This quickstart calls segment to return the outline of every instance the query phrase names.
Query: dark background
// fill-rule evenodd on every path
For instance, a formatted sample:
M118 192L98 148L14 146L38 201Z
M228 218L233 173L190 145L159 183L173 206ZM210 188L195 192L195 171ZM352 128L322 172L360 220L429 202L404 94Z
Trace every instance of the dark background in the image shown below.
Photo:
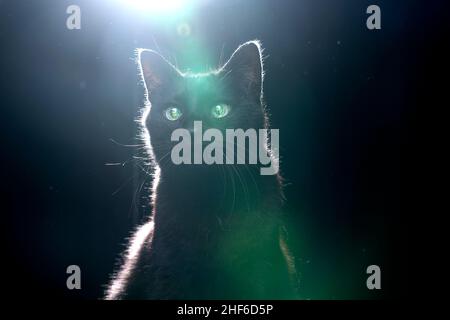
M260 0L238 1L197 1L189 15L175 19L153 19L126 6L123 1L0 1L1 83L1 145L3 246L2 255L2 284L12 296L32 296L38 298L100 298L128 235L149 211L145 176L133 156L140 154L137 148L128 146L136 143L137 126L134 121L143 103L143 92L133 59L135 47L158 49L181 67L199 70L218 65L221 51L225 60L241 42L260 38L265 49L266 60L265 97L270 109L272 128L280 128L282 172L286 180L287 209L290 216L302 277L302 296L310 299L395 298L406 296L408 289L408 214L405 210L405 189L409 181L409 159L405 156L410 140L410 125L413 114L410 83L415 75L422 34L412 27L423 18L414 1L272 1ZM382 291L369 291L366 287L366 267L372 264L380 265L382 273ZM366 7L371 4L380 5L382 14L382 29L373 31L366 29ZM82 271L82 290L66 290L66 266L78 264ZM82 10L81 30L66 30L66 7L77 3ZM181 21L190 25L191 35L178 35L177 26ZM193 58L200 50L203 60ZM106 163L125 163L113 166Z

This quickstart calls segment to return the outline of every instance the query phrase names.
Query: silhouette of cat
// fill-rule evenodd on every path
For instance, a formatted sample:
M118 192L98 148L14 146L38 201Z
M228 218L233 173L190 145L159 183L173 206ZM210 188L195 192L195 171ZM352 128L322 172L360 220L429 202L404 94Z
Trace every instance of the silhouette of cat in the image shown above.
M115 275L106 293L107 299L296 299L297 277L294 261L287 244L282 212L283 196L280 175L260 175L260 164L202 164L198 165L174 164L171 160L171 151L175 143L171 138L171 133L178 128L185 128L192 133L194 121L201 121L204 129L215 128L223 132L226 128L257 129L268 129L268 119L263 99L263 64L261 44L257 41L251 41L241 45L224 65L217 70L200 74L182 73L159 54L150 50L139 50L138 59L149 102L141 117L142 134L154 172L152 194L152 214L148 222L138 229L130 242L123 266ZM266 153L271 154L270 145L265 143Z

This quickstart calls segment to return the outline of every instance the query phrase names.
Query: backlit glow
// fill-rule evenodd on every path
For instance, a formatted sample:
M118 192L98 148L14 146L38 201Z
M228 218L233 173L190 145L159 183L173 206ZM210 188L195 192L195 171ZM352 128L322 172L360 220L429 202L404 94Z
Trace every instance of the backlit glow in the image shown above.
M160 13L167 12L165 13L182 10L186 5L188 1L186 0L122 0L128 5L137 9L141 11L150 12Z

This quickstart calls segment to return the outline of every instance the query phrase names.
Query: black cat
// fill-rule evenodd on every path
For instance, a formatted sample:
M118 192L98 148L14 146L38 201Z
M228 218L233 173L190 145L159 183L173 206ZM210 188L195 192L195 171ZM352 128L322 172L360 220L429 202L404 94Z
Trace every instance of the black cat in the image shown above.
M262 94L263 70L262 50L259 41L250 41L240 46L221 69L202 74L182 73L155 51L145 50L139 51L139 61L148 96L149 104L143 113L141 124L148 153L155 171L153 182L152 206L153 210L151 219L136 232L130 244L124 264L109 286L106 299L296 299L297 277L294 262L287 245L282 212L283 195L280 175L260 175L260 164L211 164L186 164L176 165L171 160L171 151L176 142L171 141L171 133L178 128L185 128L192 132L194 121L202 121L203 129L216 128L223 132L227 129L267 129L268 121ZM270 154L270 146L265 144L266 151Z

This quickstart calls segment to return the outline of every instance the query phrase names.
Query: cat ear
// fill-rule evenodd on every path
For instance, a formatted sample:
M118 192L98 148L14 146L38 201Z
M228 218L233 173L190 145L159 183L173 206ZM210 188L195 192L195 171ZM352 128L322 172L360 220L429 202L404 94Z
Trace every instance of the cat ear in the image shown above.
M223 66L222 71L225 75L229 72L229 77L240 87L244 89L244 93L256 99L260 100L262 94L263 74L263 66L262 49L260 43L257 41L250 41L239 46L225 65Z
M142 49L138 51L138 60L140 68L141 74L145 82L148 93L156 89L165 84L169 83L175 79L179 74L178 70L163 57L160 54L152 50Z

